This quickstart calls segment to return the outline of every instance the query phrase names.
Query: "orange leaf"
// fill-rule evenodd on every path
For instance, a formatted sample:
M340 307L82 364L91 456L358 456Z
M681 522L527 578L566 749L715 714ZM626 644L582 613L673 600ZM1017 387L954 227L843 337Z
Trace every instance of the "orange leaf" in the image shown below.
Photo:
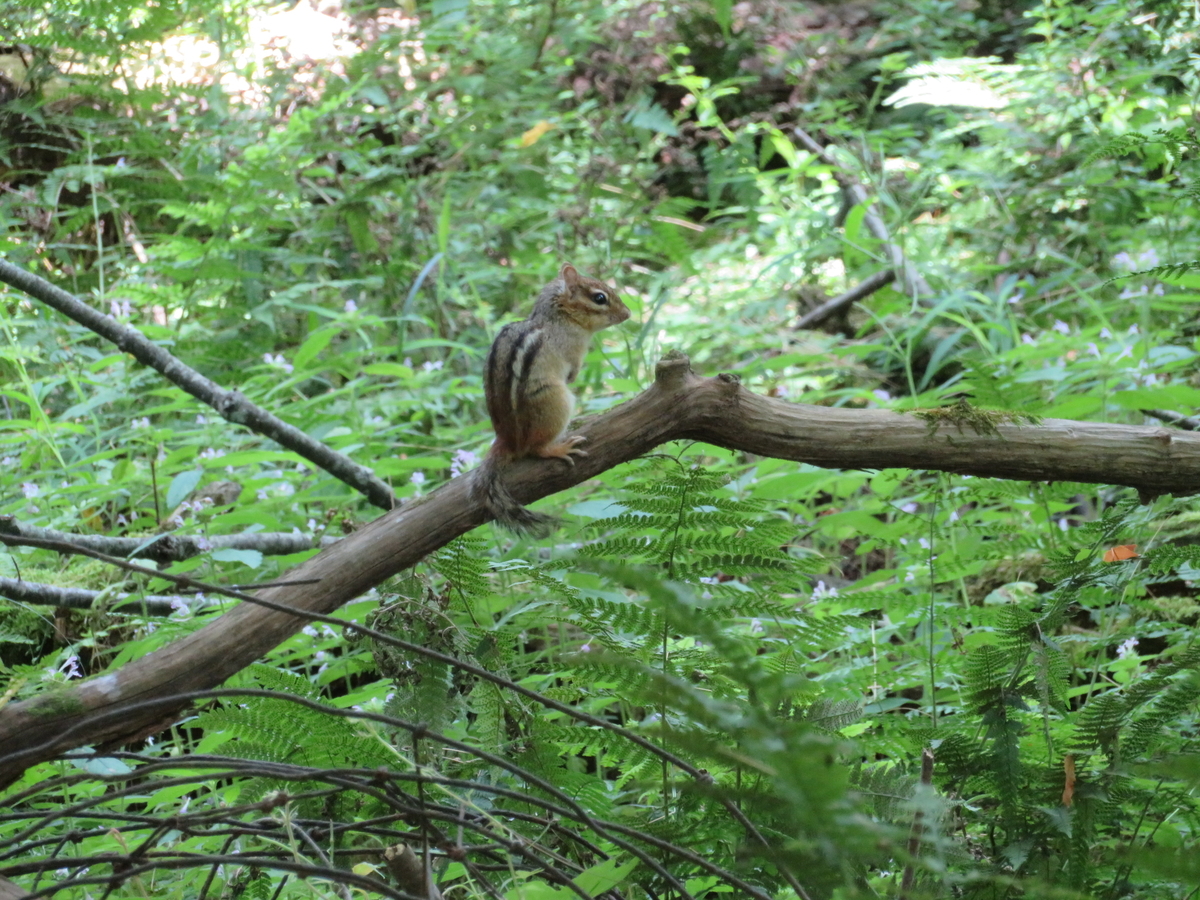
M1065 776L1064 787L1062 795L1062 802L1065 807L1071 808L1076 779L1075 772L1075 759L1073 754L1066 754L1064 757L1064 766Z
M545 120L540 120L531 128L524 132L520 140L520 147L530 147L555 126Z
M1105 551L1102 558L1104 562L1113 562L1122 561L1139 557L1136 544L1129 544L1115 546Z

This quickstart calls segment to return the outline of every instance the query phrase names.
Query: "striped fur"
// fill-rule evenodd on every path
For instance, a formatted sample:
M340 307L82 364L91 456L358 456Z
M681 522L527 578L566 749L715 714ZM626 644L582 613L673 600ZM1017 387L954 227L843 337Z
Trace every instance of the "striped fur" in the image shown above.
M543 289L528 319L505 326L494 340L485 364L485 401L497 437L473 482L471 495L489 511L499 523L515 531L545 535L555 520L522 507L503 484L501 472L509 461L529 456L560 459L573 466L575 456L587 455L576 446L582 438L565 436L574 408L574 397L568 386L579 372L593 332L628 319L629 312L612 288L600 281L579 276L572 266L564 265L558 278Z

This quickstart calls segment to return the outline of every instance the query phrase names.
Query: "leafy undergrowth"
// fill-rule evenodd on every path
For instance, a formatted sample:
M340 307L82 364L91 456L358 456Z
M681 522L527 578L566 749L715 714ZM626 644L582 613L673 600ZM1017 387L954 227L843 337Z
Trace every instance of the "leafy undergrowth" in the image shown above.
M489 339L566 260L619 284L634 321L603 336L579 375L582 413L598 412L643 388L663 351L681 349L699 372L734 371L750 389L797 402L856 408L951 409L961 400L1034 429L1039 416L1118 422L1174 421L1200 407L1193 259L1191 7L1181 3L1020 4L878 3L867 13L852 5L438 2L375 12L289 11L199 2L169 6L55 3L12 12L22 69L5 57L0 249L380 475L403 502L471 467L488 445L480 372ZM287 641L175 726L135 747L81 751L27 770L0 810L0 873L41 897L426 895L425 869L444 897L1182 898L1197 897L1198 504L1185 497L1139 503L1123 487L1022 483L902 470L836 471L683 443L546 502L568 524L545 545L483 529ZM375 515L349 488L279 447L229 423L85 330L10 292L3 309L0 514L65 533L104 536L279 534L333 539ZM233 603L42 550L16 547L0 558L0 578L101 592L77 610L6 600L0 607L1 704L111 670L194 631ZM886 286L817 330L795 330L797 316L888 265L889 252L839 185L846 172L864 185L931 295ZM270 581L310 554L220 548L165 567L225 585ZM331 39L328 56L284 52L289 16ZM843 173L806 152L795 125L833 145ZM157 617L126 606L146 594L169 598Z

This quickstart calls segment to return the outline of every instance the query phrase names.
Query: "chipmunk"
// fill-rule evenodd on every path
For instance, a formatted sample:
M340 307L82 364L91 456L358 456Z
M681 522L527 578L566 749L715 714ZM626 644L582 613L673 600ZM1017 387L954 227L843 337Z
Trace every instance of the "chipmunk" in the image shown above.
M558 458L574 466L574 457L588 455L578 445L586 439L581 435L565 435L576 401L567 385L577 377L593 333L629 319L630 313L613 288L599 280L583 277L570 264L563 264L558 277L543 288L528 319L505 326L494 341L486 360L485 381L486 404L496 437L472 484L472 495L504 526L519 533L546 534L555 519L526 509L515 500L499 478L502 467L512 460L524 457Z

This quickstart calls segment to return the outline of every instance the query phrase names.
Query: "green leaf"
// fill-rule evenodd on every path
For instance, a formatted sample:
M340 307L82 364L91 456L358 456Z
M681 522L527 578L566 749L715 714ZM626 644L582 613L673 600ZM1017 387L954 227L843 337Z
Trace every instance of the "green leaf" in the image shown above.
M363 374L395 378L400 380L407 381L413 377L414 371L411 367L397 363L383 362L381 363L374 363L363 366L361 370Z
M93 775L100 776L113 776L129 774L135 770L119 759L104 757L87 759L73 759L72 762L76 767Z
M292 357L295 368L306 368L309 362L327 346L341 330L335 327L326 327L317 330L310 335Z
M257 569L262 565L263 555L261 551L250 549L243 549L223 548L212 551L211 556L214 560L229 562L238 562L250 568Z
M1196 408L1200 408L1200 390L1185 384L1174 384L1168 386L1119 391L1112 395L1112 401L1126 409L1162 408L1184 410L1191 414Z
M195 469L182 472L173 478L169 486L166 497L166 505L169 510L175 510L185 498L190 495L204 475L204 471L200 469Z
M657 133L673 137L678 136L679 130L672 116L664 109L656 103L645 101L627 112L624 118L627 123L639 128L644 128Z
M604 861L585 870L573 879L574 883L584 891L594 896L604 893L614 888L628 877L638 865L638 859L631 859L623 863L619 862L619 858L614 857Z
M368 211L364 206L357 204L346 204L342 211L345 222L356 251L364 255L373 255L379 251L379 244L370 227L370 220Z

